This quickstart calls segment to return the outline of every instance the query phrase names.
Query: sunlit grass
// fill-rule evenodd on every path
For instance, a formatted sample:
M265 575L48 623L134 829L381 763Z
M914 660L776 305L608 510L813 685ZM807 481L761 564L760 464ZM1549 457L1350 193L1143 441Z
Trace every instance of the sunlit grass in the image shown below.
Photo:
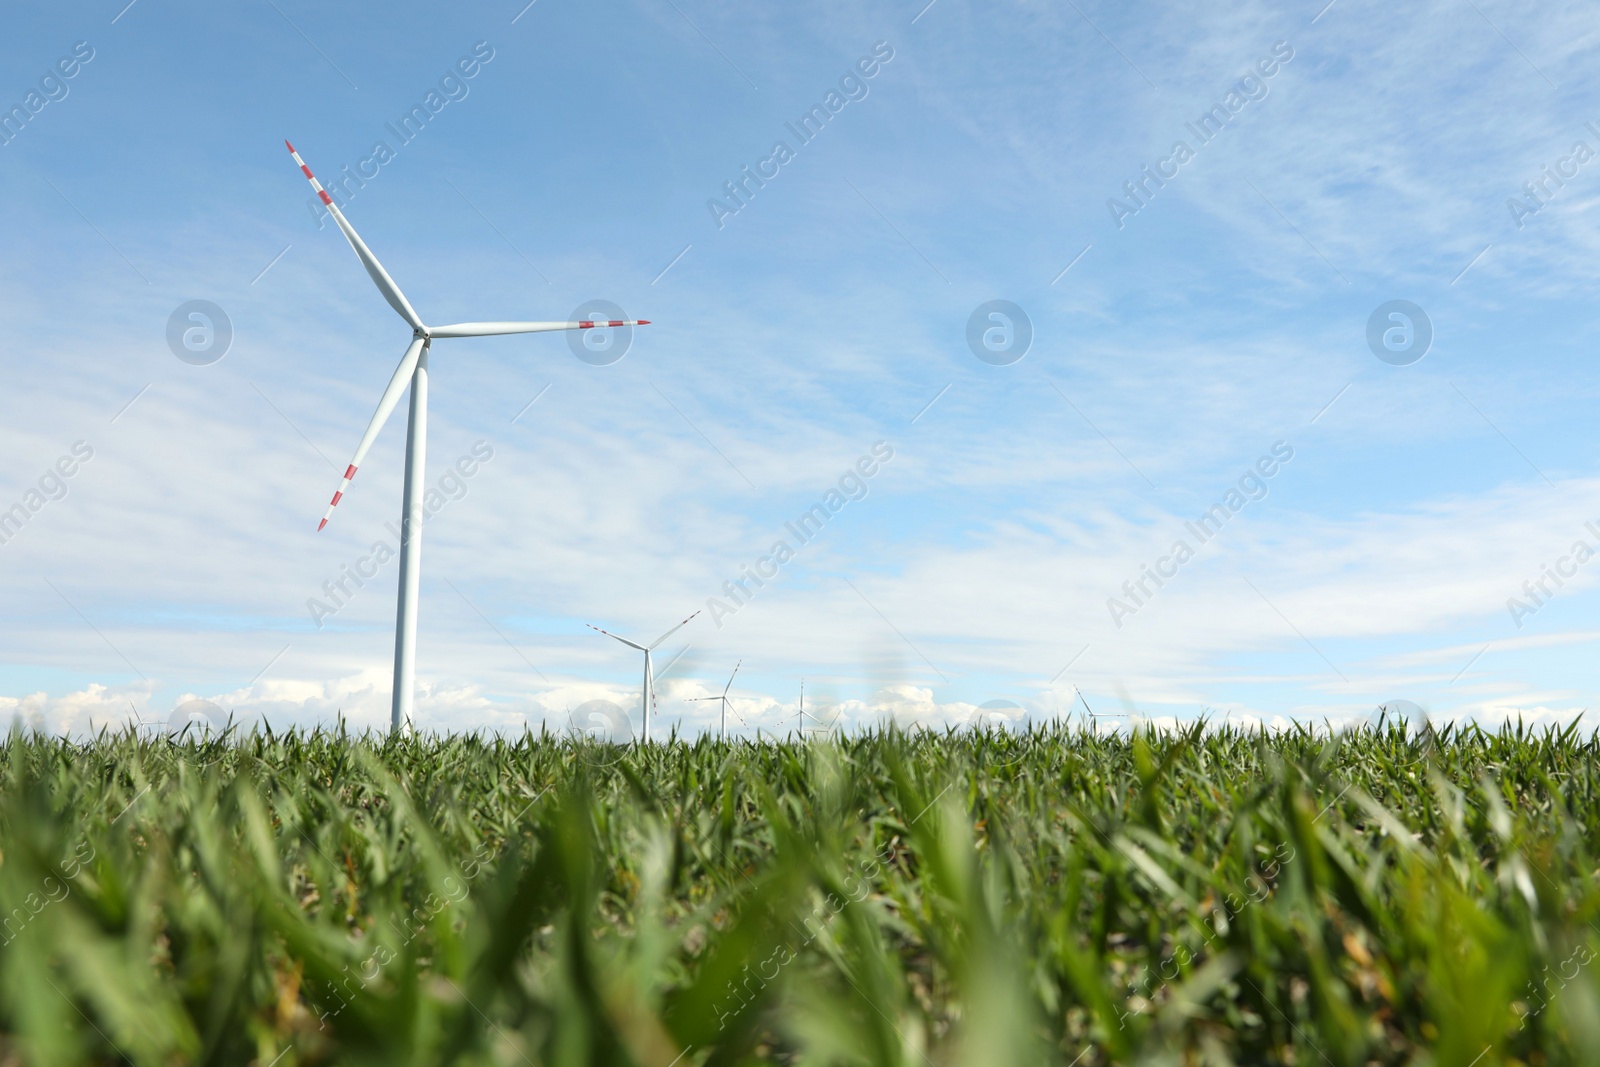
M1128 738L1049 727L1028 732L876 733L824 743L688 742L620 750L547 737L356 738L329 731L177 742L106 735L88 744L13 735L0 760L0 1063L192 1063L796 1064L1413 1063L1586 1062L1599 1043L1596 743L1575 730L1248 734L1219 728Z

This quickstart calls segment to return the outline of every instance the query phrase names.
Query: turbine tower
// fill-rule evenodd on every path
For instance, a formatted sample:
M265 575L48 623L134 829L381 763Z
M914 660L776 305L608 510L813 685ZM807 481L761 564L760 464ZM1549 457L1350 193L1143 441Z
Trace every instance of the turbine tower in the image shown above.
M742 660L737 663L721 695L696 698L688 698L689 702L716 700L721 703L721 721L720 732L723 739L726 735L726 717L728 710L728 692L739 668L742 664Z
M432 340L567 330L646 325L648 320L557 322L471 322L432 327L425 325L383 266L379 262L289 142L285 146L329 212L385 300L413 330L413 337L387 386L317 530L325 527L402 393L410 385L410 395L401 526L400 566L391 719L391 731L410 734L413 713L415 652L423 510L429 351Z
M654 701L652 654L665 640L702 612L697 611L674 626L648 646L642 645L590 624L585 625L628 646L644 653L644 669L642 689L642 714L643 718L642 741L649 742L651 711Z

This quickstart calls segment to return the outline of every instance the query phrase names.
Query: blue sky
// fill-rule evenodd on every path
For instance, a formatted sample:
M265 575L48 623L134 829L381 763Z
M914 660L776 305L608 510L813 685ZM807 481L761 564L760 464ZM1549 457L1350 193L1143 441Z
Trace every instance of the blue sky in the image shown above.
M311 601L383 538L399 510L404 410L391 420L327 531L315 525L408 338L283 150L286 137L329 184L384 142L393 154L348 199L347 214L426 320L561 318L596 298L652 321L608 367L576 359L562 334L441 342L433 347L429 455L433 480L480 441L494 453L426 527L417 721L428 729L559 727L584 700L637 701L638 662L583 623L650 639L692 610L707 610L664 649L658 721L702 729L735 661L737 710L751 730L793 723L798 690L840 722L968 723L1001 698L1040 718L1084 709L1149 718L1346 721L1403 698L1444 719L1567 721L1594 703L1599 564L1572 556L1577 540L1600 552L1594 377L1600 129L1592 11L1557 3L1126 5L821 4L785 12L701 1L407 4L354 12L283 0L227 5L115 0L0 13L0 105L21 107L0 147L8 343L0 361L0 512L20 505L27 518L0 548L0 708L53 731L167 717L183 699L206 698L250 721L387 723L395 565L319 621ZM880 441L894 454L748 604L712 623L711 602ZM1368 348L1368 318L1395 299L1420 306L1434 333L1425 357L1397 367ZM225 357L203 366L174 357L167 321L192 299L221 306L234 332ZM994 366L968 348L968 318L993 299L1020 306L1034 335L1022 359ZM1203 546L1186 529L1276 448L1293 452ZM390 128L433 91L435 112L408 143ZM767 183L736 205L723 185L765 165ZM1173 576L1132 599L1123 586L1158 564ZM817 105L830 119L807 143L789 128ZM1216 107L1227 125L1204 141L1190 128Z

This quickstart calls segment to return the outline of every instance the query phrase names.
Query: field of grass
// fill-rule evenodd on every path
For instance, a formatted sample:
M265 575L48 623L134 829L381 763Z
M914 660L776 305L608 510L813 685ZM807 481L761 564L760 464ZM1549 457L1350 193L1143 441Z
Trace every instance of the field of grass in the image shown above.
M1265 736L1212 728L1171 735L1101 736L1059 726L1031 732L883 733L801 744L695 741L616 749L550 737L387 740L322 732L181 742L106 736L87 744L13 734L0 756L0 1064L634 1064L664 1067L735 1063L965 1065L1151 1063L1458 1064L1593 1062L1600 1047L1597 743L1577 733L1367 731L1333 738L1307 731Z

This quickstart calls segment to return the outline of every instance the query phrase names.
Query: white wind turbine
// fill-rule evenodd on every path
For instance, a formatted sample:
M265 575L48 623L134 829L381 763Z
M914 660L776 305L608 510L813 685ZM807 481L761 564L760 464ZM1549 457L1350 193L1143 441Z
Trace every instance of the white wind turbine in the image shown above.
M741 659L736 665L723 691L720 695L695 698L688 698L689 702L707 701L714 700L720 701L721 707L720 734L724 739L726 735L726 718L728 710L728 693L739 668L743 664Z
M391 722L392 731L409 733L412 721L417 610L420 581L420 555L423 508L429 348L432 340L565 330L646 325L648 320L556 322L472 322L430 327L424 324L395 283L287 140L289 152L325 205L385 300L413 329L413 338L381 397L318 529L325 527L378 434L409 383L410 399L406 452Z
M651 711L654 701L654 689L652 659L652 654L665 640L702 612L697 611L674 626L648 646L642 645L590 624L585 625L628 646L644 653L644 669L642 689L642 706L643 710L642 741L649 742Z

